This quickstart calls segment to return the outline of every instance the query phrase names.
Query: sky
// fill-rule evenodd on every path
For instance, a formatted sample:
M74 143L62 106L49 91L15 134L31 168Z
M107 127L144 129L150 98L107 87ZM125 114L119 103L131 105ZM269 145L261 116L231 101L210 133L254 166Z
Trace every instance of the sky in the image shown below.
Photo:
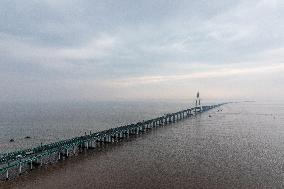
M284 0L176 0L145 0L141 1L125 0L28 0L0 0L0 102L51 101L84 101L127 100L180 100L192 98L199 89L202 99L222 99L267 100L271 99L284 100Z

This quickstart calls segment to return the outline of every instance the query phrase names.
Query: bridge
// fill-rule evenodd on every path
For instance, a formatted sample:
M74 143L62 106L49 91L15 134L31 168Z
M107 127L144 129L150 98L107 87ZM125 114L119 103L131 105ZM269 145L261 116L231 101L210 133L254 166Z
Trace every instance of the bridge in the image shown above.
M112 143L124 140L123 139L131 137L131 135L137 135L145 133L149 130L160 127L168 125L201 113L220 106L226 104L224 103L213 105L205 106L201 106L196 103L195 107L183 110L173 113L166 114L162 116L152 119L140 122L133 124L126 125L94 133L85 133L85 135L49 144L41 145L37 147L13 152L1 155L0 156L0 180L7 180L37 167L40 167L47 163L53 162L57 162L59 160L64 160L73 155L87 149L98 148L107 143Z

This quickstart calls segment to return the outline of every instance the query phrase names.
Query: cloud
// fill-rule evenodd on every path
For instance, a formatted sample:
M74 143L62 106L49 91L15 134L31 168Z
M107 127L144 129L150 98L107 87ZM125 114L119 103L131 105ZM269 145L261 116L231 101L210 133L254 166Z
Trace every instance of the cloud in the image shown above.
M219 67L215 68L214 70L202 72L195 72L188 74L163 75L150 76L134 77L118 80L111 81L113 86L122 87L128 87L132 85L140 85L157 83L168 82L174 83L179 81L182 80L203 79L222 78L240 76L244 76L249 75L250 78L253 74L267 74L275 72L283 72L284 70L284 64L265 65L257 66L256 67L254 63L254 66L240 68L242 67L228 66L223 66L223 68Z
M110 55L111 50L115 47L116 39L106 34L102 34L92 39L87 43L80 46L69 48L71 47L59 47L55 48L40 46L35 45L26 41L17 39L12 36L2 35L0 38L2 42L0 47L3 54L7 56L13 57L17 59L34 59L38 59L36 61L40 63L39 59L56 59L59 61L56 63L64 62L67 60L75 60L96 59L101 58L105 56Z
M283 69L284 39L283 33L284 11L284 2L279 0L227 1L150 1L136 2L128 0L122 2L110 1L57 1L51 0L22 2L3 0L0 4L0 71L2 83L1 90L8 95L2 96L3 101L11 99L14 91L20 94L22 100L34 95L28 91L37 91L37 96L44 96L46 91L53 91L43 98L49 99L64 98L64 94L77 94L69 98L93 98L90 96L112 99L118 96L128 98L141 97L162 96L166 98L166 91L171 90L171 98L177 98L185 86L189 83L192 91L203 85L203 90L211 89L215 94L229 90L237 96L239 91L253 94L246 80L251 81L261 80L266 86L253 85L254 91L274 90L274 84L279 86L279 81L284 81L280 73ZM239 83L238 91L234 91L228 83L235 80ZM154 90L160 93L147 94L147 90ZM58 88L65 89L60 95ZM89 88L91 96L86 95ZM210 87L214 81L215 88ZM76 91L86 91L81 94ZM119 90L123 86L124 92ZM259 92L253 95L260 95Z

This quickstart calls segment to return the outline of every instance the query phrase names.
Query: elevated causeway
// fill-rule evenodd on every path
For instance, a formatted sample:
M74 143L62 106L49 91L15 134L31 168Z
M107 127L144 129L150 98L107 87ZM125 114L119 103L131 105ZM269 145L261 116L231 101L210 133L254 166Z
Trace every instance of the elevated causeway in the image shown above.
M76 154L76 152L80 152L84 149L98 148L102 145L106 143L111 143L121 141L122 139L130 137L130 135L138 135L143 133L154 128L165 126L170 124L181 120L201 113L220 106L226 103L207 106L198 106L173 113L166 114L160 117L133 124L126 125L102 131L94 133L84 134L86 135L60 141L54 143L41 145L34 148L27 149L23 150L0 155L0 179L3 180L16 177L24 172L27 172L35 168L51 162L56 162L59 160L63 160L68 158L68 157Z

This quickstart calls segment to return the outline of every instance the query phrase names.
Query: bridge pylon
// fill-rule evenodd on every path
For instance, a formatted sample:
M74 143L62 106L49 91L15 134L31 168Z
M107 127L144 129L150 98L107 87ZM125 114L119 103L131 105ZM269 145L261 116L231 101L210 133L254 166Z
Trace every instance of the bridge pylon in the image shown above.
M198 90L196 97L195 104L195 112L200 111L198 112L202 112L202 108L201 103L200 94Z

